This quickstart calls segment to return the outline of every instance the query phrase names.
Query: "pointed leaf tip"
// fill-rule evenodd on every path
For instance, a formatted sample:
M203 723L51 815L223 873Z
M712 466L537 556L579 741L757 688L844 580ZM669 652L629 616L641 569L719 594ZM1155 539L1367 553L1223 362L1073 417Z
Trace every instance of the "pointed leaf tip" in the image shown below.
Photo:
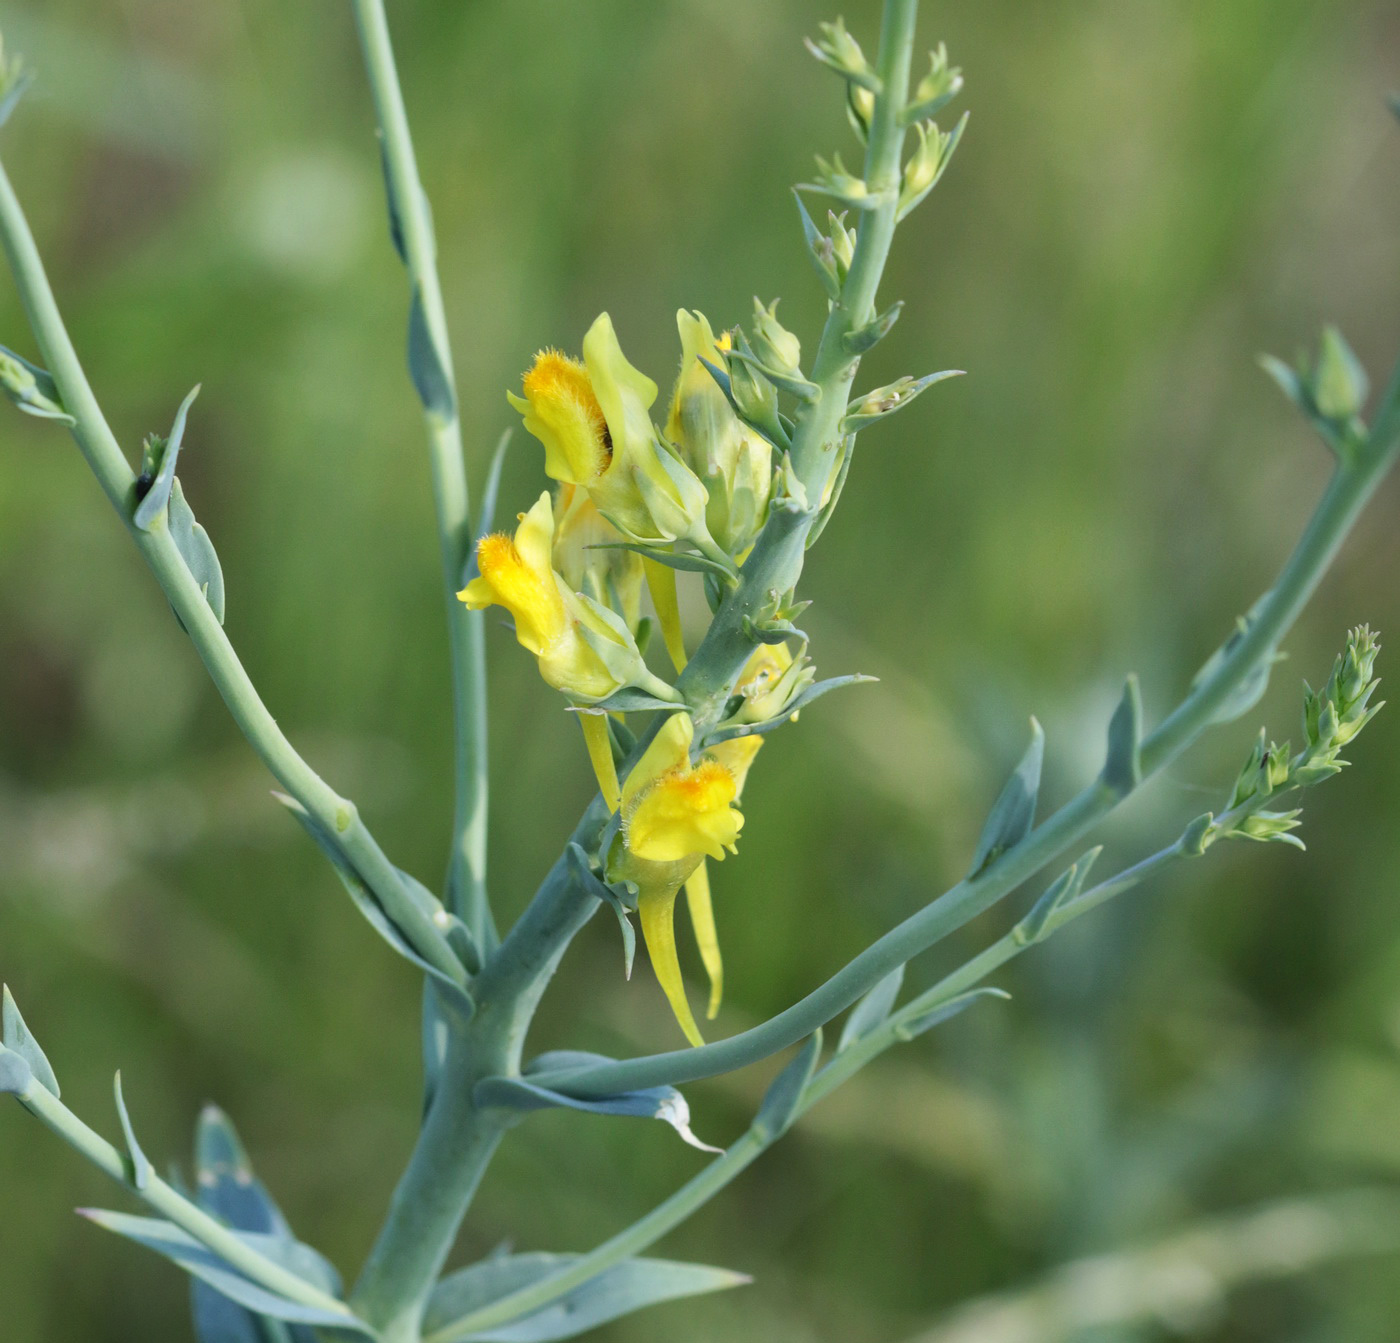
M29 1030L7 985L2 990L3 1005L0 1009L1 1038L5 1048L23 1061L29 1074L56 1098L60 1097L60 1088L53 1069L44 1052ZM16 1089L21 1091L28 1081L27 1075ZM12 1067L11 1072L17 1077L20 1071Z
M1045 737L1039 721L1031 717L1032 740L1021 760L994 804L984 825L969 873L969 878L974 878L991 866L1001 855L1013 848L1030 832L1034 822L1043 762Z
M1142 709L1139 685L1136 675L1128 675L1122 696L1109 724L1106 761L1101 776L1103 782L1120 797L1125 796L1133 790L1141 780L1140 744L1142 733Z
M996 998L1009 1002L1011 995L1003 990L991 987L982 987L960 995L942 1004L899 1024L895 1032L900 1041L909 1042L936 1026L942 1024L963 1011L981 998Z
M115 1101L131 1165L131 1177L135 1190L142 1191L147 1187L154 1172L153 1166L140 1147L123 1097L121 1074L119 1070L114 1077L114 1091Z
M808 1038L794 1058L776 1077L766 1093L754 1122L754 1127L760 1130L771 1140L782 1136L795 1120L807 1085L813 1074L820 1056L822 1044L822 1032L820 1028Z

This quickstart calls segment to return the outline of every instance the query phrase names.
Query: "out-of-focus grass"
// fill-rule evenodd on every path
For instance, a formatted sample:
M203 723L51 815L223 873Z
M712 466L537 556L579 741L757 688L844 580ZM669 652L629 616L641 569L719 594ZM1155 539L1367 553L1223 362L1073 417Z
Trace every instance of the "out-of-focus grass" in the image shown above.
M807 591L821 669L881 675L773 738L748 789L742 854L715 874L735 1026L784 1005L959 872L1032 710L1048 725L1052 802L1086 778L1120 676L1139 669L1150 712L1163 710L1274 570L1326 473L1324 454L1255 369L1255 350L1290 352L1335 317L1379 378L1400 345L1400 135L1380 99L1400 78L1400 22L1381 0L1023 5L939 5L924 23L967 71L973 121L953 170L899 238L886 291L909 307L863 378L957 366L971 372L867 436L840 514L813 555ZM370 123L347 15L336 5L10 0L0 22L42 77L0 144L32 215L89 372L129 447L203 381L182 475L229 579L229 629L277 716L367 815L398 862L431 882L444 864L448 774L447 687L426 468L402 359L403 281L387 244ZM1014 1003L984 1006L873 1069L664 1248L756 1273L756 1287L616 1325L608 1339L882 1342L926 1330L953 1305L1118 1246L1163 1243L1201 1218L1400 1173L1400 908L1395 900L1400 731L1385 712L1305 816L1309 852L1227 852L1086 922L1000 976ZM0 964L83 1114L109 1128L108 1073L120 1064L147 1151L181 1157L200 1102L230 1110L302 1235L353 1269L411 1140L417 1102L416 985L348 910L331 874L273 805L176 627L67 440L11 413L0 426ZM606 306L631 357L665 385L677 358L672 313L687 305L729 324L758 291L808 334L822 315L786 187L847 134L835 87L797 42L827 12L804 3L411 3L392 13L439 231L475 478L509 415L502 394L539 344L571 345ZM188 1337L176 1275L77 1222L70 1207L113 1198L98 1177L16 1111L0 1112L0 1294L8 1343ZM483 1190L460 1250L585 1247L671 1189L699 1160L650 1126L551 1114L516 1132ZM494 895L507 916L520 908L588 793L576 732L508 636L494 639ZM1398 1298L1392 1263L1377 1260L1240 1289L1220 1312L1173 1322L1209 1340L1391 1340ZM1400 630L1395 484L1385 490L1299 628L1259 715L1279 737L1296 730L1300 677L1322 678L1350 622ZM666 1008L646 974L622 984L614 930L599 920L567 962L537 1038L615 1051L672 1044ZM1214 800L1253 731L1246 720L1180 764L1110 831L1110 858L1126 859ZM761 1077L691 1088L702 1134L736 1133ZM507 510L541 488L539 452L522 437L506 473ZM920 983L1004 924L993 914L914 967ZM0 283L0 341L30 349L10 287ZM1076 1336L1103 1343L1164 1337L1150 1321ZM872 35L877 5L847 6L852 30Z

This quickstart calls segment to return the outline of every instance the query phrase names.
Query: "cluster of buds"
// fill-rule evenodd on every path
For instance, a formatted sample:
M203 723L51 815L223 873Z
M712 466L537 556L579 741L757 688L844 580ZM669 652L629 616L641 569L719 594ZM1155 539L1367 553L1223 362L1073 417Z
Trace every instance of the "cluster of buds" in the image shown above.
M614 818L600 857L605 877L636 907L657 976L688 1039L701 1038L684 994L672 927L674 905L683 887L711 986L710 1016L718 1009L723 977L705 864L733 851L743 819L736 803L763 736L740 734L698 750L693 722L675 688L650 670L645 659L651 618L642 613L645 588L677 671L687 661L676 589L676 567L703 566L708 577L737 574L766 521L774 489L774 444L754 423L778 424L775 381L800 381L800 345L777 321L775 307L757 306L752 336L715 332L703 314L682 311L677 316L682 358L663 429L651 421L658 386L625 359L609 316L599 316L583 339L581 360L548 348L537 355L510 401L544 450L544 472L555 481L519 519L515 531L484 536L476 546L477 573L459 595L470 609L501 606L512 616L518 642L536 656L542 677L577 708L603 798ZM780 717L813 680L806 656L782 642L760 642L734 689L732 711L721 726L735 734ZM621 719L629 708L665 709L677 705L623 780L616 771L629 737Z
M1268 809L1265 804L1287 791L1312 786L1339 773L1349 763L1340 754L1384 705L1370 700L1380 682L1372 676L1380 642L1368 626L1353 628L1324 688L1317 692L1304 682L1303 747L1296 756L1288 743L1270 743L1263 730L1238 774L1225 813L1192 831L1192 850L1198 853L1217 838L1239 838L1265 842L1280 841L1302 848L1302 843L1293 832L1299 826L1300 808L1284 811Z

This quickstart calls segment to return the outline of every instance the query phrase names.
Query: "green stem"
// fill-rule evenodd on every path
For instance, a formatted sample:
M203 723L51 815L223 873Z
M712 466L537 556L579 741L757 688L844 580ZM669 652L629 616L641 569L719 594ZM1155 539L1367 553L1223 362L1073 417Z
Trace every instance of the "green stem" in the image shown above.
M358 1318L340 1301L258 1253L222 1223L191 1202L152 1171L139 1189L132 1178L130 1160L77 1117L37 1080L32 1080L16 1099L55 1134L163 1216L216 1253L251 1280L288 1299L343 1316L350 1327L358 1325Z
M829 313L813 364L812 379L822 390L821 398L805 412L798 425L792 448L793 463L811 498L819 502L839 465L840 427L860 360L845 349L845 337L873 319L878 290L895 233L902 174L902 161L906 132L900 120L908 99L917 0L886 0L876 67L881 87L875 98L868 138L864 175L867 189L880 203L860 214L853 258L840 295Z
M1097 779L985 872L962 881L874 943L818 989L771 1020L722 1042L609 1064L541 1073L539 1084L581 1096L600 1096L640 1088L691 1081L744 1067L804 1039L847 1008L891 971L989 908L1090 832L1125 796ZM1365 450L1336 471L1296 547L1244 638L1140 746L1144 781L1181 755L1205 730L1235 692L1269 662L1400 449L1400 379L1394 378Z
M356 1312L378 1330L383 1343L416 1343L424 1304L443 1267L472 1198L504 1132L506 1115L475 1108L471 1091L478 1078L500 1067L504 1061L482 1046L479 1033L467 1039L456 1035L450 1043L433 1102L409 1165L395 1191L388 1216L351 1297Z
M695 1177L647 1215L560 1272L506 1296L425 1336L423 1343L459 1343L483 1331L517 1319L553 1303L569 1291L643 1251L702 1207L745 1169L763 1152L772 1140L753 1127Z
M294 749L263 702L160 517L148 532L133 526L135 501L135 477L101 410L68 335L28 224L6 173L0 165L0 236L27 316L48 369L57 384L66 412L75 419L71 431L92 471L148 563L240 730L278 781L303 806L358 871L421 955L460 983L466 979L460 964L429 916L409 896L398 873L364 825L353 803L337 794Z
M486 891L487 741L483 615L467 611L455 594L463 585L473 539L450 341L437 265L433 227L420 177L382 0L354 0L354 10L378 123L388 191L411 285L421 305L440 368L451 391L451 413L424 409L443 575L453 679L455 790L454 840L448 875L447 902L472 931L480 945L489 949L497 938Z

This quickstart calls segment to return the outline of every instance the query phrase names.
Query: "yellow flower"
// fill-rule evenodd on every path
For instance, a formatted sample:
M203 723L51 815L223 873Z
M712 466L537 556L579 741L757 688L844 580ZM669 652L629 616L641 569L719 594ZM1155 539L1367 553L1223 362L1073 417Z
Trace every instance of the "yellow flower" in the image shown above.
M728 332L716 338L704 315L681 310L676 316L682 347L681 367L672 397L666 433L709 492L705 518L711 535L728 554L738 556L747 550L764 522L772 487L771 444L740 420L704 362L724 368L724 353L731 346Z
M547 472L554 479L586 488L598 508L630 542L666 544L681 538L710 543L705 526L706 491L694 473L661 442L648 414L658 394L657 385L629 363L621 351L610 317L605 312L597 318L584 338L582 364L550 349L540 352L522 381L523 396L508 395L512 405L523 414L525 427L544 444Z
M640 922L656 976L686 1037L694 1044L703 1043L686 997L674 935L674 903L684 884L706 968L711 977L711 1017L717 1009L721 970L704 862L707 857L721 860L735 845L744 819L734 806L761 738L744 738L711 748L693 765L690 756L694 729L690 715L679 712L668 719L627 778L622 789L621 852L610 866L610 880L630 880L638 886Z
M551 566L554 525L550 496L546 491L521 519L514 535L499 533L483 537L476 548L479 573L457 596L472 610L482 609L493 604L503 606L513 616L518 642L537 656L541 673L546 682L580 702L600 701L632 681L633 663L641 667L641 658L625 627L620 630L565 585Z

